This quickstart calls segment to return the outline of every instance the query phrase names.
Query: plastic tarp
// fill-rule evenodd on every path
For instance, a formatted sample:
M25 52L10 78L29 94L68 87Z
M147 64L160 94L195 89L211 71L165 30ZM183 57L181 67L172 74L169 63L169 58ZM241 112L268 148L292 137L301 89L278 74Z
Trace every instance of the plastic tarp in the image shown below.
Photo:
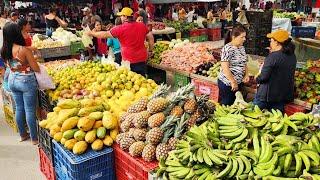
M149 2L154 3L152 4L157 4L172 3L176 3L191 2L216 2L221 0L150 0Z

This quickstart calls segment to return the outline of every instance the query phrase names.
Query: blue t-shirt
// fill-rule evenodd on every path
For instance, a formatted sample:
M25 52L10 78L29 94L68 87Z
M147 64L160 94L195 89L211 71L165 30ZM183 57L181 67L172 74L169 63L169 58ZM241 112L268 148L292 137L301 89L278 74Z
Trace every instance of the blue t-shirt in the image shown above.
M121 49L120 43L118 39L116 38L108 38L107 41L107 46L112 48L114 54L120 53Z

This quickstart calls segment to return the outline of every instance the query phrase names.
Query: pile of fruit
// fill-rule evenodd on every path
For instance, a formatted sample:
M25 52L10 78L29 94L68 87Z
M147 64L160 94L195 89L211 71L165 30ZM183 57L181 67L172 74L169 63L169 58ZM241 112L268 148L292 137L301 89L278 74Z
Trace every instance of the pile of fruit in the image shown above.
M285 18L294 19L298 17L305 17L306 15L302 13L292 12L280 12L274 11L273 16L273 18Z
M309 102L313 104L316 104L320 102L320 60L316 61L307 61L306 66L302 68L297 70L295 73L295 96L300 99Z
M237 99L235 104L231 106L217 106L213 117L208 121L199 126L193 126L180 141L176 144L175 150L171 151L166 159L162 159L159 163L159 168L157 175L165 179L204 179L208 180L219 179L261 179L279 180L287 178L319 179L320 149L319 139L320 141L319 119L314 118L311 114L297 113L289 117L279 111L262 111L256 106L250 105L243 101L242 96L237 93Z
M210 62L215 63L216 61L213 56L209 52L212 48L208 45L196 43L194 44L190 44L190 43L181 47L177 47L167 51L163 52L161 57L162 57L161 65L163 65L169 67L186 72L193 73L195 73L198 66L203 64L206 62Z
M129 151L130 156L137 157L142 157L145 161L149 162L156 159L159 160L167 157L169 151L173 149L177 141L189 127L200 121L213 111L209 110L214 108L214 105L208 102L208 97L203 97L197 100L192 93L194 88L192 84L186 86L179 89L175 92L167 96L169 87L161 85L155 93L149 98L142 98L131 106L129 108L127 112L120 117L121 126L120 127L121 133L117 136L116 140L122 150Z
M182 47L190 43L191 42L187 39L183 40L183 41L180 39L172 39L170 43L169 42L169 47L170 49L178 47Z
M153 50L153 56L149 59L149 63L154 64L160 64L162 59L161 58L161 54L165 51L169 49L169 44L167 42L159 41L155 43Z
M64 46L70 46L71 42L81 41L81 38L69 31L64 30L64 29L60 27L56 29L52 34L52 38L56 40L58 40L62 42Z
M182 21L172 21L166 20L164 23L169 27L173 27L176 31L177 32L188 32L193 29L195 29L199 26L198 25L197 23L190 23Z
M43 63L41 64L45 66L48 71L56 71L61 70L67 67L73 67L79 64L80 62L80 61L76 59L73 59L69 60L61 60L51 61Z
M100 100L86 99L80 101L69 99L59 101L53 112L48 113L47 119L43 120L39 122L39 127L47 129L50 131L50 136L54 138L58 142L64 145L65 148L71 151L75 154L81 154L85 152L90 144L93 151L97 151L101 150L105 146L111 146L116 137L118 133L118 121L116 117L109 111L109 105L104 102Z
M196 74L201 75L206 77L210 77L214 79L216 79L220 71L221 63L220 61L214 64L210 62L205 63L197 67L196 72Z
M151 25L153 30L162 30L166 28L166 27L165 23L159 22L149 22L148 25Z
M63 43L62 42L58 40L54 40L50 38L42 38L41 35L37 34L35 34L32 39L32 46L38 49L51 48L62 47L63 45Z

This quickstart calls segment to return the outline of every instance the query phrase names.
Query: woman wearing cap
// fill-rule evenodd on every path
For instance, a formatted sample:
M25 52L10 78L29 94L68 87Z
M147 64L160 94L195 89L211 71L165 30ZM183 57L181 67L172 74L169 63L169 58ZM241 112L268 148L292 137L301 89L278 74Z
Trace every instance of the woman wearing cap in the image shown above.
M270 38L270 44L271 52L265 60L265 61L260 74L257 76L256 80L259 85L255 99L254 104L258 105L262 109L278 109L283 112L285 103L292 101L294 97L294 77L296 65L297 61L294 53L295 47L291 40L287 31L283 30L278 30L270 34L268 34L268 38Z
M53 7L49 9L49 14L45 16L46 28L46 35L50 37L51 37L53 31L60 26L63 27L67 27L68 25L67 23L58 17L56 12L57 12L56 8L53 8Z
M146 75L146 62L148 57L148 53L144 43L146 38L147 38L149 45L149 50L152 51L154 43L153 35L149 32L147 26L142 23L134 21L133 14L133 10L129 8L125 7L116 15L120 16L121 20L123 24L113 28L109 31L93 32L88 32L88 36L89 35L99 38L118 38L120 42L122 59L124 61L129 61L131 70L142 75Z
M246 39L246 31L244 27L240 26L237 26L232 29L232 32L229 31L226 40L225 45L222 50L221 57L221 70L218 76L219 98L219 102L224 105L232 105L236 99L235 94L242 85L242 83L245 83L249 81L248 69L247 66L247 56L243 44Z

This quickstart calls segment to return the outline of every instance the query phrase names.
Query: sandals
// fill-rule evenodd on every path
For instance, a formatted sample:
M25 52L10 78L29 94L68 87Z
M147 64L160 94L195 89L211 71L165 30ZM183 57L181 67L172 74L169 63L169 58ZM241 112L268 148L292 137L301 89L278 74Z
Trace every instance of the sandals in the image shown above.
M38 140L33 140L31 141L33 145L38 145L39 144Z
M20 137L20 142L22 142L28 140L30 138L29 134L27 134L25 135Z

